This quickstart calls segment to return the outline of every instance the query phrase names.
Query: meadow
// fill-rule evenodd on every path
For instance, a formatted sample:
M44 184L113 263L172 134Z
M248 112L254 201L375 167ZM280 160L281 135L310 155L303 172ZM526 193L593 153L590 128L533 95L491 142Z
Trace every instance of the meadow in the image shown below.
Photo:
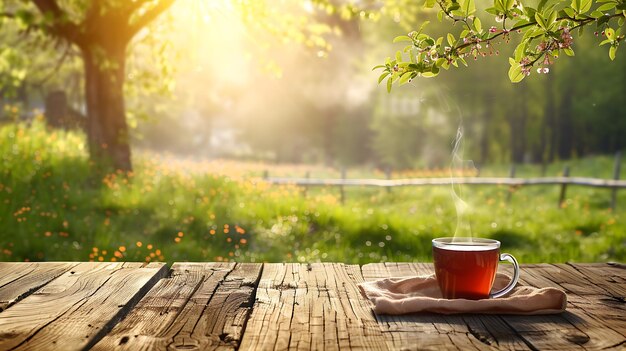
M143 152L134 153L135 172L126 174L119 172L98 177L91 174L84 137L80 133L49 129L40 118L29 124L6 124L0 128L0 261L188 261L299 262L340 261L350 263L394 261L431 261L430 243L433 238L453 235L458 222L450 187L407 187L390 190L358 187L346 189L346 201L342 205L338 189L329 187L304 189L293 186L274 186L263 181L262 176L266 170L273 176L298 176L339 177L339 170L317 166L284 166L247 162L186 160ZM473 235L501 239L504 251L512 253L522 262L585 262L626 261L626 191L619 192L617 211L610 210L610 190L570 186L562 207L557 206L559 186L512 188L500 186L464 187L462 196L469 206L469 219ZM517 176L557 175L567 163L573 175L609 178L612 171L612 158L599 156L541 167L528 165L518 167ZM396 177L445 176L445 170L416 170L392 175ZM385 178L384 172L362 168L348 171L348 176ZM481 175L508 175L508 165L494 165L481 169Z

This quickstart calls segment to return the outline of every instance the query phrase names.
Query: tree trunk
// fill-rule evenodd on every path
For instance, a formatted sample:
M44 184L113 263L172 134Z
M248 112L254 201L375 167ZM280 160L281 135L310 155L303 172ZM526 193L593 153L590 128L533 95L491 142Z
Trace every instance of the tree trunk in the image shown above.
M128 128L126 121L123 89L125 66L125 45L116 45L112 48L91 46L82 49L85 71L85 94L87 110L87 134L89 146L90 159L96 164L105 168L112 167L116 170L128 171L132 170ZM102 56L100 50L104 51L104 59Z

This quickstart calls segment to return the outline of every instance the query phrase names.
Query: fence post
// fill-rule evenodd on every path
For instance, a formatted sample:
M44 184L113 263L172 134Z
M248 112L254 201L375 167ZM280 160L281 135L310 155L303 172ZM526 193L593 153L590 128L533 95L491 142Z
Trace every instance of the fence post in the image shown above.
M306 198L307 194L307 192L309 185L305 184L303 187L302 195ZM308 180L310 179L310 171L306 171L305 175L305 179Z
M615 156L614 168L613 177L614 180L619 180L620 178L621 162L621 151L618 151ZM617 187L612 188L611 203L611 209L614 211L616 207L617 193Z
M345 195L344 186L342 181L342 183L340 186L340 200L341 204L344 204L345 202ZM346 179L346 171L345 167L341 169L341 178L343 182L345 179Z
M563 182L562 186L561 184L561 189L560 193L559 202L558 204L559 208L562 208L564 200L565 200L567 186L567 182ZM565 166L563 172L563 177L565 178L569 177L569 173L570 171L569 166Z
M509 186L506 201L508 204L511 200L512 194L515 188L514 186ZM515 164L513 163L510 169L509 176L509 178L515 178L515 174L516 170Z
M386 179L389 180L391 180L391 168L389 167L388 166L385 170ZM391 186L388 186L386 187L387 193L391 193Z

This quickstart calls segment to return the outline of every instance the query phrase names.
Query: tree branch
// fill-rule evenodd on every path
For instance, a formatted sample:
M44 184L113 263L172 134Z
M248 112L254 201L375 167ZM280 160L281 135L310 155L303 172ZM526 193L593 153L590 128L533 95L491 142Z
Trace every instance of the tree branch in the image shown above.
M150 8L140 17L132 24L129 25L128 38L129 40L133 38L140 30L146 26L157 17L171 6L175 0L159 0L156 5ZM148 1L143 0L139 0L135 2L136 6L132 6L137 10L142 5Z
M37 82L32 83L32 85L36 86L40 86L40 87L55 75L63 64L69 53L71 48L71 44L68 43L61 57L60 57L52 71L49 72L47 76L43 77L42 79Z
M56 0L32 0L42 14L51 16L52 22L51 26L45 25L45 28L52 34L63 38L80 46L83 44L82 36L77 25L68 19L66 13L61 9Z

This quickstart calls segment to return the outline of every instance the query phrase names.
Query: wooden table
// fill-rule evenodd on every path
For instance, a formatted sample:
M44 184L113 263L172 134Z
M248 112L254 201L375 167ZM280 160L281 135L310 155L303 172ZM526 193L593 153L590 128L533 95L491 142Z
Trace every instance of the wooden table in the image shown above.
M170 268L161 263L0 263L0 350L147 349L175 350L220 349L264 350L275 349L430 349L434 350L499 349L626 350L626 266L618 264L593 264L523 265L521 283L540 287L553 286L566 290L569 299L567 312L557 315L535 316L485 315L460 315L448 316L429 314L397 316L374 315L368 301L360 295L356 283L383 277L432 273L432 264L390 263L370 264L362 266L337 263L299 264L176 263Z

